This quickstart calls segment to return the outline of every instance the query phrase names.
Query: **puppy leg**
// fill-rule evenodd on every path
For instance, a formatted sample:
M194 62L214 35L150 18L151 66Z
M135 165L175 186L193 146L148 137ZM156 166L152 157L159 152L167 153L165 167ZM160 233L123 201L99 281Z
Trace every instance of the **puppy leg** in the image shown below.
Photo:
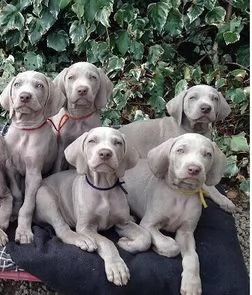
M121 237L118 242L118 245L122 248L129 252L134 253L142 251L145 251L149 249L151 245L151 237L148 231L142 227L131 221L128 222L124 224L116 225L116 228L115 228L117 232Z
M201 281L199 271L199 261L198 256L195 250L195 242L193 234L193 231L184 230L181 228L177 230L176 236L176 240L179 245L181 250L182 260L182 266L183 270L182 272L181 291L181 295L200 295L202 292L201 285Z
M85 235L79 234L71 230L71 229L64 219L62 215L59 207L57 201L57 196L51 188L45 185L40 187L37 193L36 198L36 211L35 216L38 221L46 222L52 225L56 233L57 237L65 243L74 245L80 248L85 251L91 252L95 251L97 247L95 241Z
M6 186L4 181L5 181L3 174L0 171L0 246L4 246L8 241L8 237L4 231L8 228L11 214L12 210L12 205L13 199L11 194L9 190Z
M130 279L130 275L128 267L120 256L118 251L113 242L101 235L94 231L86 229L87 230L83 230L83 233L95 239L97 243L97 251L98 253L104 261L105 267L105 271L108 281L113 283L118 286L126 285L129 279Z
M153 215L147 211L145 216L143 218L140 223L140 226L144 227L150 234L151 235L152 249L157 253L164 256L168 257L172 257L177 256L180 252L179 246L178 245L174 239L161 233L157 225L161 223L157 220L153 221Z
M230 213L235 212L236 207L235 206L232 201L227 198L227 197L223 195L213 186L208 186L204 185L203 188L206 192L208 197L211 199L225 211Z

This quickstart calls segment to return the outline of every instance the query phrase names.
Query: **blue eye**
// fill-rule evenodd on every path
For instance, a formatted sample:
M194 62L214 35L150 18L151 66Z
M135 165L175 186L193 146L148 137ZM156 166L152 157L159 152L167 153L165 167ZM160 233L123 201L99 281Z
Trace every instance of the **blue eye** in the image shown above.
M40 83L37 83L36 86L38 88L44 88L44 85Z
M180 154L184 153L184 149L183 148L179 148L175 151Z
M15 82L13 86L16 87L18 87L22 84L19 82Z

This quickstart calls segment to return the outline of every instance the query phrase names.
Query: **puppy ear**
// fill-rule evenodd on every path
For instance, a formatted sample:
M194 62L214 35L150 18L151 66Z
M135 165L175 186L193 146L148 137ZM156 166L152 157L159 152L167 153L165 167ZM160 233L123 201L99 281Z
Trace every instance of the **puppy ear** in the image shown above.
M171 138L166 141L149 151L149 152L147 156L148 164L153 174L158 178L164 178L167 172L168 172L169 164L169 157L170 151L175 141L175 138Z
M87 162L85 158L84 149L84 143L86 138L88 134L88 132L85 132L84 134L79 137L69 145L67 147L64 151L65 156L67 161L73 166L76 167L77 173L80 174L86 174L88 170Z
M45 119L53 116L56 115L63 106L65 102L66 98L64 94L58 86L47 77L46 77L48 88L48 96L47 101L44 110Z
M187 92L187 90L184 90L172 99L166 104L166 108L169 115L173 117L177 122L179 126L182 124L182 120L184 108L184 98Z
M7 85L1 94L0 99L0 103L4 109L9 111L10 113L10 118L12 117L13 109L13 102L11 96L12 85L14 84L15 78L15 76Z
M100 109L106 105L107 101L107 99L111 96L113 88L113 84L106 74L104 73L102 69L98 68L99 73L100 77L100 87L96 96L95 101L95 105L97 109Z
M65 82L65 77L67 73L68 69L69 68L65 68L54 78L53 82L58 89L63 93L66 98L67 94L66 96Z
M217 185L220 181L223 175L225 167L226 158L224 154L218 147L215 142L212 142L214 149L214 153L213 157L214 157L212 165L210 169L207 173L206 178L206 185L212 186L213 185Z
M222 92L218 92L219 96L219 103L218 110L217 114L216 121L220 121L225 119L229 114L231 111L231 109L229 105L226 100L221 93Z
M116 172L116 173L119 178L124 176L126 170L133 168L136 165L139 158L139 156L135 148L127 144L127 141L124 134L122 134L123 140L124 140L125 152L124 156Z

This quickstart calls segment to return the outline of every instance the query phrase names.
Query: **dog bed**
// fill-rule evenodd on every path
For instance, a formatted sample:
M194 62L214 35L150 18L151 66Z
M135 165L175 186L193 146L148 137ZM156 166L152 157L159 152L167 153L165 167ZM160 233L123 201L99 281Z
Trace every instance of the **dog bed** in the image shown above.
M13 242L14 226L12 225L8 230L10 240L6 248L12 259L24 272L19 269L11 270L11 275L4 277L9 279L40 280L61 294L77 295L81 294L122 295L127 294L156 295L160 294L179 295L182 268L180 255L174 258L161 257L151 250L133 255L119 248L120 254L130 269L131 278L126 286L118 287L107 281L104 270L103 260L95 253L87 253L74 246L62 243L56 236L51 226L47 225L34 225L33 230L35 239L32 244L20 245ZM211 200L207 199L208 208L203 209L202 215L195 233L197 252L199 256L203 295L249 295L249 280L238 240L233 216L218 208ZM102 233L115 242L118 238L117 233L113 229ZM10 272L5 270L0 277Z

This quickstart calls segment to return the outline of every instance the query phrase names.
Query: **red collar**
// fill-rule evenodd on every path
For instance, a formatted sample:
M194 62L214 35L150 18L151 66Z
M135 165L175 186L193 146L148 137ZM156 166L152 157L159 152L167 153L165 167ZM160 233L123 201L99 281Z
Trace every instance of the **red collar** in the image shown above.
M52 124L54 128L58 134L59 136L60 134L61 129L62 129L69 119L75 120L79 121L77 120L85 120L90 117L95 113L96 113L96 110L86 115L80 116L75 117L70 115L71 114L66 113L62 116L59 122L58 126L57 127L51 119L48 119Z
M42 124L36 127L26 128L20 128L16 126L15 127L21 130L27 131L31 131L39 129L44 126L47 122L48 121L44 121Z

